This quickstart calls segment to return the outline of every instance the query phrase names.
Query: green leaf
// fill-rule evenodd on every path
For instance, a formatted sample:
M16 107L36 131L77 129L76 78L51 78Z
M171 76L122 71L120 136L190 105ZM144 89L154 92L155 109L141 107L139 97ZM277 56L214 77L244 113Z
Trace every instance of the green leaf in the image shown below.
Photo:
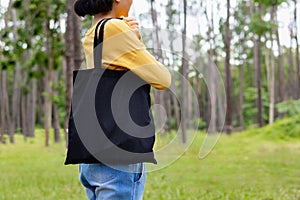
M16 0L13 5L13 8L18 9L20 9L22 6L22 2L24 1L20 0Z

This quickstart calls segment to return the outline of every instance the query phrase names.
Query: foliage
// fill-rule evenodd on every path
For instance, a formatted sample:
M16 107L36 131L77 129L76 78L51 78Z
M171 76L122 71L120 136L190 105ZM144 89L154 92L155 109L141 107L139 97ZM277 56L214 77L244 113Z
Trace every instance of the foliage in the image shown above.
M38 84L38 89L37 98L44 96L50 96L44 92L44 81L46 70L48 70L50 58L53 58L53 70L59 73L59 82L52 84L53 88L57 93L57 94L50 97L54 103L58 105L59 119L62 126L65 113L65 97L66 91L64 78L62 77L63 68L62 68L65 51L64 46L64 35L61 24L63 23L65 11L65 0L57 0L45 1L31 0L27 1L15 0L11 8L10 8L3 14L8 16L7 26L0 31L3 48L0 49L4 56L4 59L1 59L1 68L5 68L8 69L9 80L8 87L11 88L13 84L13 75L16 63L20 65L22 79L18 80L18 83L21 90L21 94L25 96L31 92L33 80L36 80ZM42 104L38 104L36 108L36 114L38 119L43 119L45 115ZM12 16L10 16L12 9L16 12L17 21L14 23ZM47 46L48 44L52 52L50 56L47 50ZM49 33L45 30L49 28ZM9 95L14 92L9 91ZM22 99L28 99L26 96Z
M257 123L255 116L256 116L258 111L257 110L256 104L257 94L257 89L253 87L249 87L245 89L244 96L244 101L245 101L242 107L244 116L246 120L245 121L245 125L248 126L252 125ZM263 88L262 95L264 112L263 115L265 122L267 122L268 118L268 112L269 102L267 94L268 94L265 90L265 88Z
M300 120L299 115L298 115L291 118L287 118L282 120L278 120L273 126L268 126L264 127L263 131L265 132L266 136L271 137L283 139L287 140L291 140L295 138L299 138L300 136ZM276 132L272 131L276 128Z
M10 25L1 31L4 47L2 52L5 57L1 62L2 69L3 67L13 70L16 62L18 61L21 65L21 69L29 78L29 80L43 78L44 76L45 68L47 65L49 56L45 51L45 41L51 39L45 34L44 27L45 20L49 20L51 25L50 26L51 37L53 38L51 42L52 49L54 53L53 57L55 58L54 63L54 68L57 70L62 70L61 66L62 62L62 57L64 53L64 45L61 37L60 18L65 9L64 0L46 1L41 1L33 0L29 1L29 5L25 5L25 1L18 0L14 1L13 8L17 9L18 24L17 31L17 37L20 39L15 39L12 34L13 28L12 23L7 23ZM50 16L48 16L48 10L46 10L46 3L50 3ZM24 87L27 83L22 83Z
M260 136L267 139L272 140L281 140L292 141L300 138L300 117L298 112L298 115L296 115L292 117L279 120L276 121L273 125L269 125L259 129L250 129L245 132L245 137L253 135Z
M65 94L66 92L65 82L65 78L60 78L57 83L54 83L53 85L53 89L59 92L57 94L53 94L51 98L52 102L57 105L58 109L58 113L61 127L64 127L64 119L66 114L65 107L66 107L65 96L60 94Z
M273 6L277 6L283 3L284 2L286 2L286 0L254 0L254 2L256 2L260 4L268 7Z
M294 116L299 114L300 112L300 100L287 100L289 101L285 101L277 104L276 107L279 113L284 114L286 114L288 116Z

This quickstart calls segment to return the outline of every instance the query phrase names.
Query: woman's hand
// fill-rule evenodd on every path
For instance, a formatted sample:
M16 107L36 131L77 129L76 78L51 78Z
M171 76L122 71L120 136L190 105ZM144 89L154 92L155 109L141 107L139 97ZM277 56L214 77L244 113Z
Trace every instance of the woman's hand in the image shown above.
M131 17L122 17L124 21L128 24L135 33L139 40L141 40L142 37L141 36L139 29L139 23L135 18Z

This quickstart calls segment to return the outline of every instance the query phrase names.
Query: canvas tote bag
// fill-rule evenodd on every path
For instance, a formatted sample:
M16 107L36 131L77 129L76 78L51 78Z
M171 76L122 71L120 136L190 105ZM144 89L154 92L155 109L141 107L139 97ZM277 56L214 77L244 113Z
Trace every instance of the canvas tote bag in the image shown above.
M155 139L155 131L152 114L150 109L151 105L150 94L150 85L130 71L119 71L104 69L102 66L102 57L104 33L105 24L112 19L104 19L97 24L95 32L94 45L94 68L85 70L75 70L73 73L73 91L71 113L69 118L68 135L68 149L65 164L95 163L112 164L132 164L142 162L147 162L156 163L153 151L153 147Z

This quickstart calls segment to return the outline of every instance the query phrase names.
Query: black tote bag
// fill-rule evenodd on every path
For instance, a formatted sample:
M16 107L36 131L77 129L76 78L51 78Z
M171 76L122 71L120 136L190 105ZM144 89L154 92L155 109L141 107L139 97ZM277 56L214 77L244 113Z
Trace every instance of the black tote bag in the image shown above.
M130 164L142 162L147 162L156 163L153 151L153 147L155 139L155 129L153 121L153 117L150 109L151 105L150 94L150 85L130 71L120 71L110 70L102 68L102 58L104 31L104 26L111 19L104 19L97 24L95 32L94 45L94 68L86 70L75 70L73 73L73 91L71 113L69 118L68 135L68 149L65 164L78 164L83 163L90 164L94 163L113 164Z

